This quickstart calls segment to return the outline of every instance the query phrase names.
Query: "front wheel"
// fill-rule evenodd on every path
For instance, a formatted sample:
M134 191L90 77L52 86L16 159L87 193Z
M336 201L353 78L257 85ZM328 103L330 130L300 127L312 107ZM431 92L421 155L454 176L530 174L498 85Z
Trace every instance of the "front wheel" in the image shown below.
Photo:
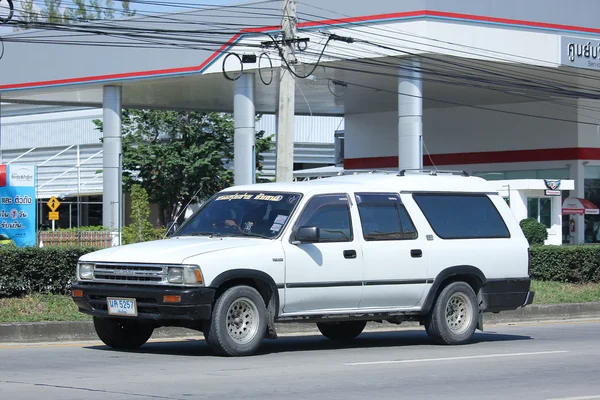
M344 322L337 322L317 323L317 326L320 332L327 338L333 340L350 340L355 338L361 334L367 323L366 321L348 321Z
M478 308L476 295L470 285L464 282L453 282L444 288L438 297L432 310L425 321L426 330L429 336L437 343L455 345L467 343L472 337L477 327L478 315Z
M246 356L254 354L260 346L266 334L267 326L267 315L265 303L262 297L254 288L247 286L235 286L224 292L216 301L209 325L205 329L205 339L212 349L219 354L229 356Z
M111 348L118 349L125 349L130 350L139 348L148 341L152 334L154 329L152 325L134 320L130 320L117 318L106 318L94 317L93 320L95 330L101 341Z

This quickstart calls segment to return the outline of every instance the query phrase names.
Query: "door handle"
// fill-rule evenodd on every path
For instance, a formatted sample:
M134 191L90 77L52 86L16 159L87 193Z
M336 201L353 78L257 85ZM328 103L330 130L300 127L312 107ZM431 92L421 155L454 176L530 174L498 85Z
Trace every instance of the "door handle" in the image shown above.
M422 256L422 250L420 249L415 249L411 250L411 257L416 258L421 258Z
M345 259L355 259L357 256L357 254L355 250L344 250L343 254Z

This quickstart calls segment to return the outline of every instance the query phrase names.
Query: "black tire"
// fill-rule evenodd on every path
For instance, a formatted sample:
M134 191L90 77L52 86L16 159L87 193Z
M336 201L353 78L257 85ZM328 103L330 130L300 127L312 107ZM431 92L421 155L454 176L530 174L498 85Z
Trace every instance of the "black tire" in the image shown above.
M349 340L354 339L360 335L364 329L367 323L366 321L347 321L343 322L327 322L317 323L317 326L322 335L331 340Z
M236 286L227 290L216 300L210 322L205 329L205 338L210 347L219 355L230 356L246 356L253 355L261 345L267 330L267 313L265 303L263 299L256 289L248 286Z
M130 350L139 348L148 341L152 334L154 329L152 325L134 320L130 320L117 318L106 318L94 317L93 320L95 330L101 341L111 348L122 350Z
M433 308L425 320L425 326L427 333L436 343L450 345L458 345L468 343L471 339L477 327L479 310L476 296L471 286L464 282L453 282L444 288L437 298ZM447 316L447 311L452 313Z

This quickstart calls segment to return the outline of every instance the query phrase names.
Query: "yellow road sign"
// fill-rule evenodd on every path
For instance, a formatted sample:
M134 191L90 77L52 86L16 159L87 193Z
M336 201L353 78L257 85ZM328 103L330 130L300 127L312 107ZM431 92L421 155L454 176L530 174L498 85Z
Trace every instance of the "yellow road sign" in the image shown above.
M54 221L59 220L59 213L57 212L49 212L49 220Z
M56 210L60 205L60 204L59 200L55 197L54 196L48 200L47 204L49 208L50 208L52 212L55 212Z

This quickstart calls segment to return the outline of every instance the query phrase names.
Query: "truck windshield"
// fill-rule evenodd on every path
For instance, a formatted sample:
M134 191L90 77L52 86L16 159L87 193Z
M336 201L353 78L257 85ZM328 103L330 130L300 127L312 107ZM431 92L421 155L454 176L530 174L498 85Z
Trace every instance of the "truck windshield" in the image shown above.
M175 234L175 236L251 236L271 239L279 236L295 208L301 198L301 194L291 193L269 192L226 192L218 194L214 197L197 212L189 218Z

